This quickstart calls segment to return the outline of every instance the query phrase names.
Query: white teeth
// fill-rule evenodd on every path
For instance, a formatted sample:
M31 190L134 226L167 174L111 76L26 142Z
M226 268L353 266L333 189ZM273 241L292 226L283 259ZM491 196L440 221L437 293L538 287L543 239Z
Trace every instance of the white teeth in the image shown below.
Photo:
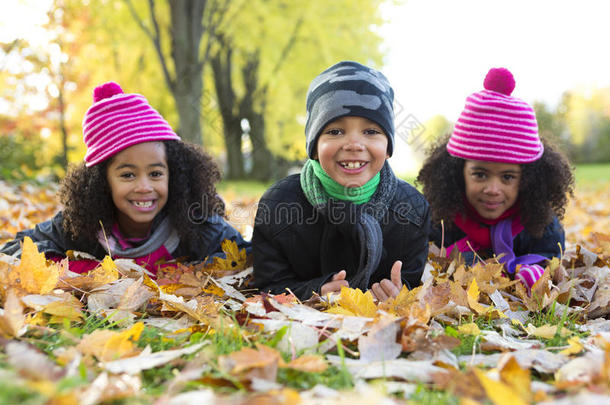
M133 204L138 207L147 208L151 207L153 203L152 201L148 201L142 202L138 201L134 201Z
M363 166L366 163L360 162L346 162L342 163L342 166L349 169L357 169Z

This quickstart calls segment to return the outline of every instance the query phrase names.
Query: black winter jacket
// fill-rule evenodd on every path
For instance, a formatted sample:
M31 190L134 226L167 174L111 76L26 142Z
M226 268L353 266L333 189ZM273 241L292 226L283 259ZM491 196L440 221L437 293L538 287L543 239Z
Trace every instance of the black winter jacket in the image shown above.
M40 223L34 228L19 232L14 240L8 242L0 248L0 253L12 255L21 255L21 243L27 235L31 238L41 252L64 256L68 250L86 252L101 260L107 253L99 242L79 241L73 241L65 233L62 225L63 213L59 212L50 220ZM201 261L208 256L223 253L220 245L223 240L228 239L235 241L240 249L245 248L250 252L251 248L250 243L243 240L241 234L218 215L212 215L202 226L202 242L194 249L189 249L186 244L181 242L171 256L177 258L183 257L190 261Z
M560 257L565 248L565 239L564 230L556 216L552 221L545 229L541 238L536 238L524 229L520 233L516 235L513 241L513 250L516 256L521 256L527 254L536 254L544 256L550 259L554 257ZM450 230L445 229L444 242L444 247L450 246L467 235L457 226L452 226ZM430 235L430 240L434 242L436 246L440 247L442 235L440 224L435 224L432 228ZM467 264L472 265L475 260L475 256L473 252L462 252L461 254ZM491 250L476 253L482 258L486 259L494 256Z
M287 287L301 299L307 299L315 292L320 293L321 286L330 280L335 273L345 269L349 278L358 268L360 254L358 242L354 235L340 234L342 238L331 246L322 246L322 236L325 226L334 226L316 211L306 198L300 184L299 174L286 177L269 188L260 200L256 217L253 236L254 284L262 291L276 293L286 292ZM370 285L385 278L390 279L390 268L397 259L402 261L402 281L410 288L418 286L427 258L430 223L428 202L414 187L399 179L394 200L388 201L389 209L380 224L383 236L383 251L380 263L370 280Z

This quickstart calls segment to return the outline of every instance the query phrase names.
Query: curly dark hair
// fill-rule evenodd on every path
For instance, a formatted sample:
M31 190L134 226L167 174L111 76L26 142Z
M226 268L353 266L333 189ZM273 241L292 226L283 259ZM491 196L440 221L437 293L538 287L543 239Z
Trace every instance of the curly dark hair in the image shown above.
M544 229L552 221L554 214L562 220L569 197L573 195L574 179L571 166L564 154L560 152L556 146L547 140L543 139L544 151L540 159L534 162L526 164L521 164L522 172L519 189L520 216L525 229L534 236L538 237L542 236ZM447 152L446 147L449 137L444 137L431 148L428 156L416 179L416 183L423 185L423 193L429 202L431 207L433 224L444 220L445 226L451 227L456 213L465 212L465 182L463 172L465 160L451 155Z
M224 203L217 193L214 185L222 178L219 169L212 157L195 145L180 141L168 140L164 142L169 170L168 200L162 211L168 215L173 226L178 232L181 240L189 245L189 249L193 249L201 241L201 227L207 217L213 214L225 216ZM107 233L116 220L114 206L109 185L107 181L107 168L112 158L92 167L87 167L83 164L71 167L61 184L59 192L60 201L64 207L63 224L64 231L73 240L78 240L87 243L95 243L101 223Z

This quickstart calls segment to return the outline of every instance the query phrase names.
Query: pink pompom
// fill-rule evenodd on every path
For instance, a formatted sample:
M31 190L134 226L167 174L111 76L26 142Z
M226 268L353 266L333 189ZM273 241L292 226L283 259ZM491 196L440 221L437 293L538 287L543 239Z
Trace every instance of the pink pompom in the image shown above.
M123 94L123 90L121 88L117 83L113 82L108 82L95 88L93 96L93 101L96 102L113 96L119 94Z
M491 68L487 74L484 81L484 87L485 89L501 93L510 96L515 87L515 82L514 78L512 74L508 69L504 68Z

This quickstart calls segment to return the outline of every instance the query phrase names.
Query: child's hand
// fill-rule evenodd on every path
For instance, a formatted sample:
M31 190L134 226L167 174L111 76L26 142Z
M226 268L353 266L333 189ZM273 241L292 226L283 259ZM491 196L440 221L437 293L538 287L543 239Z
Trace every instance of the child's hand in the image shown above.
M385 279L382 280L378 283L373 284L371 290L374 296L378 301L382 302L391 297L396 297L400 291L402 287L401 273L402 261L396 261L393 265L391 271L391 280Z
M331 281L324 284L321 288L321 296L325 296L331 292L340 292L341 288L345 286L345 287L349 287L349 284L347 280L345 280L346 274L346 270L342 270L337 273L332 277Z

